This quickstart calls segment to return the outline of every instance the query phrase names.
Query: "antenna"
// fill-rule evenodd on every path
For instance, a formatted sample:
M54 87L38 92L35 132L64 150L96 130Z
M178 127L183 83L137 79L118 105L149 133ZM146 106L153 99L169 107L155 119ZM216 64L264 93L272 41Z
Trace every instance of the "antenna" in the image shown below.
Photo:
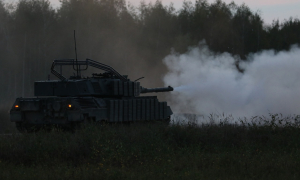
M77 77L79 77L79 70L77 56L77 51L76 38L76 34L74 29L74 35L75 49L76 61L76 65Z
M134 81L135 82L144 78L145 77L141 77L137 79Z

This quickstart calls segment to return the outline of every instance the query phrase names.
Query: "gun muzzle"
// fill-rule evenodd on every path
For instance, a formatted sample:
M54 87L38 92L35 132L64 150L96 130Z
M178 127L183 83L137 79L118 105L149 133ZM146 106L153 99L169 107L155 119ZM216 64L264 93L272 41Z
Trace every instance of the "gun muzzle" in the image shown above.
M145 88L141 87L141 93L150 93L157 92L155 93L160 92L167 92L175 90L172 88L174 87L169 86L168 87L158 88Z

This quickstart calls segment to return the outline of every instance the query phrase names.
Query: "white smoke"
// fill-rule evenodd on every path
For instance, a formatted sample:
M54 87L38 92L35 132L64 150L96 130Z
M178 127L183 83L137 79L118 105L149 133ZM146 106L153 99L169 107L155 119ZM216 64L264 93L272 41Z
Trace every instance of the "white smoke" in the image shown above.
M238 72L235 64L236 58L228 53L216 54L210 51L204 43L200 43L198 47L191 48L184 54L180 54L172 53L163 60L168 67L169 71L164 78L165 85L170 85L175 87L169 98L172 108L175 113L181 113L185 112L206 115L213 113L220 114L224 113L236 117L246 117L260 115L267 115L270 113L280 113L288 115L300 114L300 48L295 45L288 51L283 51L276 53L272 50L264 51L249 55L246 63L242 63L241 66L245 71L242 73Z

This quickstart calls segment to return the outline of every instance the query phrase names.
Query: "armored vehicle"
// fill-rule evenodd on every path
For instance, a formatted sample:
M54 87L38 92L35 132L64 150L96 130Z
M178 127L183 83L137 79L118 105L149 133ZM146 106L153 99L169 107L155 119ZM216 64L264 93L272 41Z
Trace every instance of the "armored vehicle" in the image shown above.
M54 60L50 72L56 76L58 80L35 81L34 86L34 98L17 98L10 111L10 120L15 123L19 131L30 131L41 127L57 125L64 127L72 127L80 123L87 121L106 122L111 123L134 122L156 121L169 122L172 111L166 102L159 102L156 96L139 96L144 93L173 91L172 87L148 89L141 86L138 80L132 81L124 75L120 75L116 70L109 66L90 59L79 61L71 59ZM68 66L73 68L77 74L68 78L62 75L62 66ZM93 67L101 71L97 73L93 73L91 77L87 77L83 78L80 71L88 69L88 67Z

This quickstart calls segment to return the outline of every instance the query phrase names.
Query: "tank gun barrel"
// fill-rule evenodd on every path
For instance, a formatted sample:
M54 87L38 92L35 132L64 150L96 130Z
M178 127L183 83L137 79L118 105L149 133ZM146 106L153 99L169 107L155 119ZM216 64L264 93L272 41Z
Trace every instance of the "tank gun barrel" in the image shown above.
M141 93L147 93L160 92L164 92L173 91L174 90L173 87L169 86L168 87L158 88L147 88L141 87Z

